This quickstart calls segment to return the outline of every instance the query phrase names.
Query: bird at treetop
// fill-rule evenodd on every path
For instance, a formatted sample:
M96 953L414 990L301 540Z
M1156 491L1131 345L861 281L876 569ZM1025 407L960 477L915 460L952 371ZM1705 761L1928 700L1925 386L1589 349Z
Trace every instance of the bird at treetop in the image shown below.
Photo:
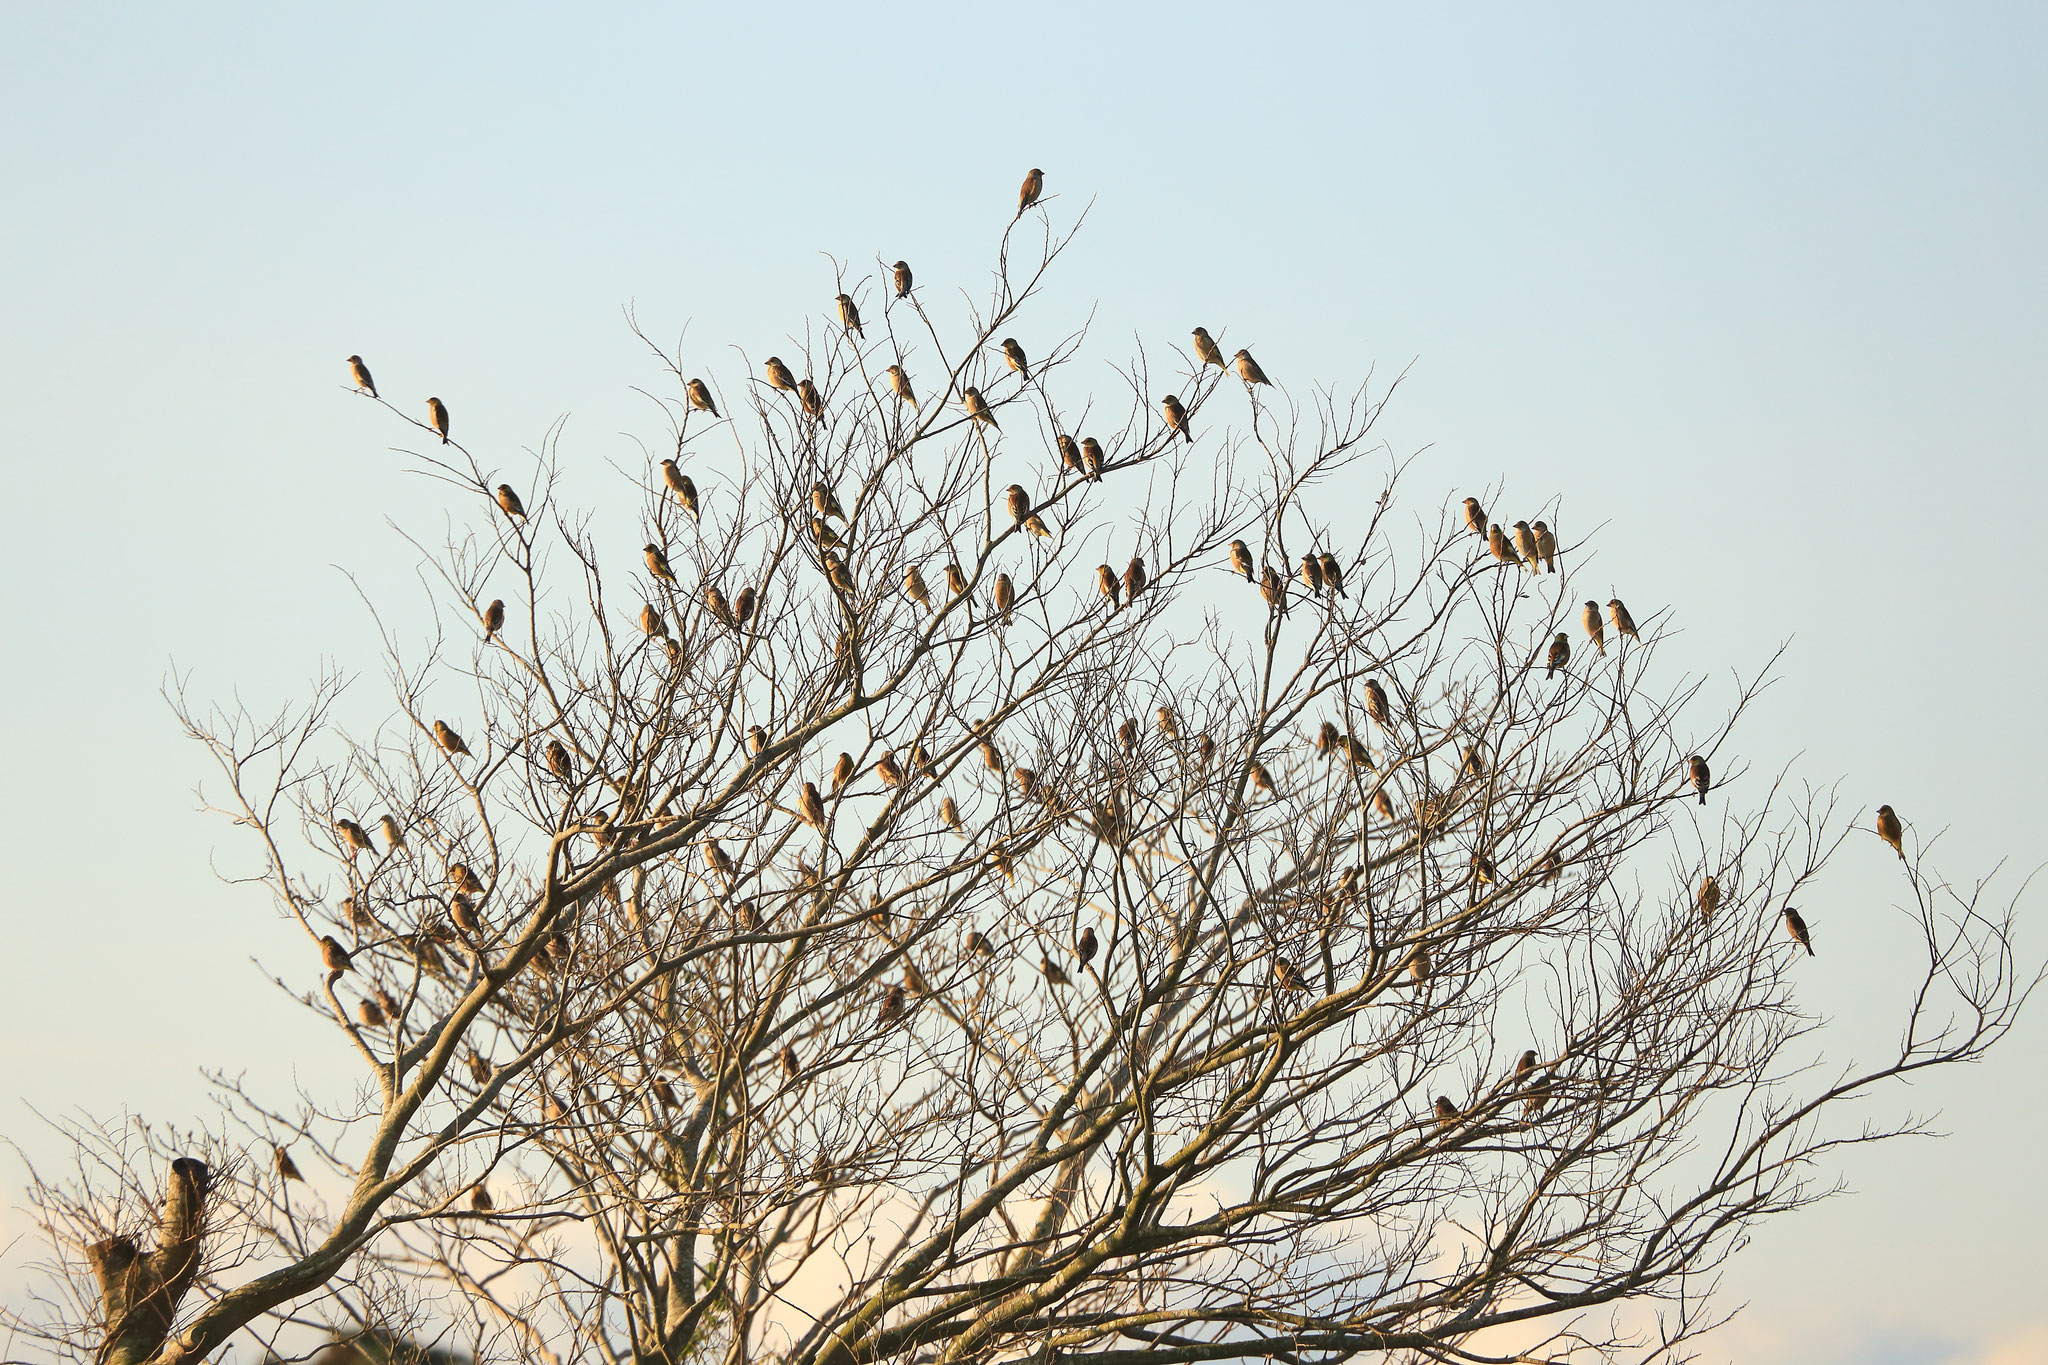
M433 733L437 742L443 750L453 755L470 756L470 752L459 734L443 721L436 719L433 724Z
M842 292L836 296L838 314L844 328L853 332L858 336L864 337L860 316L854 300L847 294Z
M1539 554L1533 529L1527 521L1517 521L1514 525L1514 546L1520 558L1533 574L1539 572Z
M920 606L929 610L931 606L931 595L918 566L912 565L906 571L904 582L904 589L907 595Z
M1187 414L1176 395L1168 395L1161 401L1161 408L1170 429L1179 432L1188 443L1192 444L1192 435L1188 425Z
M1113 611L1119 608L1119 581L1115 571L1109 564L1099 564L1097 572L1099 592L1109 603Z
M1270 386L1270 381L1247 349L1240 349L1234 356L1238 376L1247 384L1264 384Z
M1006 491L1006 507L1013 523L1020 523L1032 512L1032 503L1029 495L1020 484L1011 484Z
M303 1181L304 1178L286 1148L273 1144L274 1148L276 1172L281 1179L287 1181Z
M669 635L668 626L662 613L650 604L644 603L640 615L640 625L644 634L651 637Z
M1003 338L1001 345L1009 369L1016 372L1027 382L1030 378L1027 359L1021 345L1012 338Z
M549 769L557 779L567 782L573 779L573 766L569 750L558 739L549 741L545 751L545 759Z
M706 411L715 417L720 416L707 385L699 378L692 378L687 382L686 391L689 406L694 409Z
M1784 921L1788 935L1811 955L1815 955L1810 940L1810 935L1807 925L1796 909L1788 905L1784 911Z
M966 593L970 585L964 573L956 563L949 562L945 569L950 596L956 598Z
M1096 954L1099 945L1094 929L1091 925L1083 930L1076 944L1076 951L1080 967L1085 969Z
M1348 597L1344 584L1340 564L1330 552L1323 552L1320 556L1320 565L1325 583L1329 591L1338 597Z
M1455 1125L1463 1116L1457 1106L1446 1096L1438 1096L1435 1102L1434 1110L1436 1119L1440 1127L1449 1127Z
M893 265L893 280L896 298L907 297L913 286L913 276L911 268L905 261L899 260Z
M836 760L832 775L832 781L835 792L843 789L853 777L856 769L854 761L850 753L842 751Z
M1384 689L1377 680L1368 678L1363 686L1367 715L1384 731L1388 725L1388 700Z
M796 379L788 367L779 357L771 356L764 363L764 372L768 383L775 389L794 392L797 388Z
M800 404L806 414L815 419L822 419L824 412L824 402L821 395L810 378L807 376L799 382L797 392Z
M1079 445L1072 436L1059 432L1056 436L1056 448L1063 465L1077 475L1086 475L1086 468Z
M337 975L351 969L352 961L350 953L333 936L322 936L319 941L323 964L328 971Z
M369 370L359 355L351 355L347 359L353 381L359 388L367 391L374 398L379 396Z
M1271 566L1267 565L1262 568L1260 587L1262 597L1270 607L1277 607L1283 617L1286 613L1286 596L1284 582Z
M1200 362L1204 365L1213 365L1219 368L1227 368L1224 357L1217 345L1205 328L1198 326L1193 331L1193 347Z
M374 846L367 832L354 820L345 817L335 820L336 829L343 835L344 843L352 855L356 852L375 852Z
M1639 638L1635 622L1624 604L1618 599L1610 599L1608 605L1609 617L1618 635L1630 638Z
M1254 582L1253 559L1247 543L1240 539L1231 541L1229 553L1232 568L1248 582Z
M1879 806L1876 816L1876 829L1882 839L1893 847L1902 861L1906 860L1902 845L1903 835L1902 824L1891 806L1887 804Z
M1000 428L989 405L977 387L968 386L963 392L962 401L971 419L977 422L984 422L993 427Z
M1570 646L1568 636L1561 631L1556 633L1548 649L1546 679L1552 677L1558 669L1567 667L1570 657Z
M504 624L506 612L505 603L500 599L495 599L486 607L483 617L487 640L495 636Z
M380 829L390 850L397 850L404 846L403 834L397 820L392 816L387 814L380 817Z
M1066 972L1046 955L1042 955L1041 964L1041 972L1048 984L1057 988L1063 988L1071 985L1071 979Z
M500 483L494 491L497 504L508 517L524 519L526 515L526 511L521 500L517 494L508 484Z
M1323 593L1325 586L1323 579L1321 562L1314 553L1305 553L1298 573L1302 581L1309 589L1312 595L1320 597Z
M815 783L811 781L804 781L799 804L799 814L803 822L821 830L824 828L825 815L822 797Z
M1699 795L1701 805L1706 804L1706 797L1711 785L1711 776L1708 763L1699 755L1689 756L1688 765L1691 785Z
M1490 523L1486 534L1489 551L1501 563L1508 564L1517 562L1513 547L1497 523Z
M651 542L643 546L644 559L651 574L661 581L674 585L677 581L663 549Z
M1606 654L1603 623L1598 604L1588 599L1584 604L1582 615L1582 623L1585 631L1592 640L1602 657Z
M1136 598L1145 588L1148 582L1146 569L1142 556L1133 556L1128 565L1123 578L1124 596L1126 604L1133 604Z
M910 378L900 365L892 365L884 372L890 386L897 396L908 402L915 410L918 405Z
M875 768L876 775L883 784L890 787L899 787L905 782L905 774L892 751L885 751Z
M1465 523L1474 534L1484 537L1488 536L1488 521L1487 514L1476 498L1466 497L1463 501Z
M811 498L814 511L822 518L835 518L844 523L848 519L835 493L822 479L814 481L811 491Z
M1696 903L1702 920L1709 922L1721 903L1721 891L1717 880L1711 873L1703 878L1697 892Z
M994 586L994 603L996 611L1004 624L1009 623L1014 599L1014 589L1009 575L1005 572L997 575Z
M1159 706L1155 713L1157 726L1163 737L1170 741L1177 741L1180 736L1178 721L1173 709L1167 706Z
M1020 189L1018 209L1015 217L1020 217L1023 212L1038 201L1043 191L1043 171L1037 168L1031 168L1024 180Z
M732 605L732 622L735 628L745 631L748 622L754 619L754 612L761 604L761 595L750 588L741 588L739 597Z
M1082 441L1082 452L1088 475L1093 480L1099 482L1105 462L1105 455L1098 441L1092 437L1084 437Z
M1531 524L1535 538L1536 550L1542 561L1544 571L1554 573L1555 569L1556 542L1553 534L1544 521L1538 520Z
M449 444L450 419L447 408L438 397L429 397L428 406L431 427L441 436L443 444Z

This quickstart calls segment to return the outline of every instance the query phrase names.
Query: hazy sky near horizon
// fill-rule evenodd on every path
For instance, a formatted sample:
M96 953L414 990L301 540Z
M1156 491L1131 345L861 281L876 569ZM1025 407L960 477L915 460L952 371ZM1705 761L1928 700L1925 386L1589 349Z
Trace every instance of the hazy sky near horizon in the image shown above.
M298 953L260 894L215 879L245 861L230 829L193 811L204 766L158 695L174 668L199 695L280 706L331 656L376 686L378 639L347 576L405 621L416 558L384 520L433 533L433 489L401 473L389 416L342 393L342 357L358 351L408 411L438 393L467 440L509 462L562 415L571 463L640 465L630 433L661 429L634 386L658 379L621 307L727 382L829 309L833 264L909 258L924 287L980 289L1025 168L1043 166L1056 218L1089 217L1047 296L1058 318L1093 317L1093 354L1183 345L1192 324L1223 327L1297 393L1414 366L1382 429L1416 463L1403 488L1415 511L1499 482L1521 507L1561 499L1560 530L1588 531L1637 614L1670 608L1684 632L1666 653L1694 673L1752 670L1789 640L1781 680L1742 737L1758 783L1787 762L1858 809L1890 801L1960 883L2006 863L2007 890L2048 856L2042 592L2027 577L2027 518L2048 492L2048 7L2019 5L809 7L78 6L14 6L0 53L0 459L6 469L0 850L11 873L0 975L0 1133L47 1154L34 1110L204 1117L206 1065L275 1085L334 1074L332 1044L274 996L252 959ZM2017 1365L2048 1360L2047 1182L2040 1176L2048 1008L2038 1008L1989 1065L1881 1095L1870 1117L1939 1112L1947 1137L1847 1155L1838 1172L1854 1192L1765 1232L1726 1274L1728 1300L1753 1306L1704 1343L1702 1359L1760 1365ZM1898 1017L1882 943L1901 888L1888 850L1852 839L1816 912L1811 1005L1835 1019L1831 1060L1884 1046ZM0 1212L0 1294L19 1288L22 1220ZM2037 891L2025 946L2048 951Z

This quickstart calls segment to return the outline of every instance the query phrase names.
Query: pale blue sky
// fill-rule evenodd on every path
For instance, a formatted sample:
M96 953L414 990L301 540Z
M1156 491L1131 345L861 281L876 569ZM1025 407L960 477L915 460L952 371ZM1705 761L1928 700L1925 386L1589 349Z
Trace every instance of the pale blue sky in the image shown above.
M1790 637L1786 679L1746 735L1753 761L1846 780L1852 804L1895 803L1955 877L2048 857L2048 734L2036 696L2048 661L2027 526L2043 498L2048 359L2048 10L2040 6L1269 7L1171 6L548 8L10 6L0 47L0 451L5 470L2 844L11 873L0 975L0 1131L39 1145L27 1107L202 1113L204 1063L281 1083L293 1058L315 1080L329 1055L245 961L287 945L264 902L211 880L239 851L227 829L190 813L200 760L155 695L173 658L202 692L271 704L298 693L325 653L374 670L376 642L339 564L402 614L418 598L386 511L431 532L431 489L397 474L389 423L340 392L342 356L360 350L396 399L446 398L464 437L509 459L564 412L576 463L638 459L619 431L651 428L629 385L651 378L619 315L630 299L658 335L684 327L705 368L738 377L728 342L763 355L830 302L828 251L858 264L907 256L925 284L978 284L1023 170L1041 165L1060 214L1097 202L1048 306L1072 319L1097 306L1097 348L1183 343L1190 325L1228 326L1283 383L1335 382L1419 362L1385 429L1402 450L1427 446L1406 496L1432 499L1504 478L1527 505L1560 495L1573 528L1607 522L1600 549L1636 610L1676 608L1685 667L1754 666ZM1890 1096L1891 1114L1940 1108L1953 1138L1851 1159L1856 1194L1764 1236L1728 1279L1751 1315L1707 1344L1705 1360L1902 1365L2038 1361L2048 1184L2039 1175L2048 1008L1989 1066ZM1863 839L1841 860L1811 998L1840 1017L1841 1050L1888 1038L1883 964L1845 940L1894 898L1885 849Z

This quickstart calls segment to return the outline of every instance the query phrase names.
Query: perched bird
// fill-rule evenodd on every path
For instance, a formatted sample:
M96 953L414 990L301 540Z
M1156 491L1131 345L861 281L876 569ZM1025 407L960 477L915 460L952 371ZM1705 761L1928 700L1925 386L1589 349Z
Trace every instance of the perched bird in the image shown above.
M1389 712L1387 696L1384 689L1377 680L1369 678L1364 685L1364 690L1367 714L1383 731L1387 729Z
M380 817L380 830L390 850L397 850L404 846L403 833L396 819L388 813Z
M858 336L865 337L856 303L848 294L842 292L836 296L838 314L844 328Z
M1062 463L1068 469L1078 475L1086 475L1087 470L1080 447L1073 437L1064 433L1057 433L1056 438L1056 447Z
M1092 437L1084 437L1081 444L1083 457L1088 476L1099 483L1105 462L1105 455L1098 441Z
M1426 983L1431 973L1431 962L1426 946L1418 945L1410 954L1407 964L1407 969L1413 985L1420 986Z
M666 637L669 633L666 621L662 613L651 604L644 603L639 620L640 626L645 636L654 637Z
M835 792L842 790L851 780L856 770L854 761L850 753L842 751L835 762L832 778Z
M452 755L470 756L470 752L459 734L443 721L437 719L433 724L433 733L437 742L443 750Z
M957 806L950 796L941 798L940 813L943 822L957 832L963 832L963 824Z
M483 621L486 631L486 641L495 636L504 624L506 612L505 603L500 599L494 599L483 612Z
M758 595L754 587L748 586L741 590L733 606L733 616L735 627L743 630L755 616L758 606Z
M370 837L360 824L351 819L344 817L336 820L335 825L351 855L357 852L375 853L374 845Z
M904 592L920 606L929 610L931 606L931 595L918 566L912 565L906 571L904 582Z
M1006 491L1006 508L1013 522L1020 523L1032 513L1032 504L1030 496L1020 484L1011 484Z
M884 372L891 389L898 397L907 402L916 410L918 405L910 378L900 365L892 365Z
M472 1187L470 1202L473 1211L487 1213L494 1210L494 1204L486 1185L481 1182Z
M1784 921L1788 935L1811 955L1815 955L1810 940L1810 935L1807 925L1796 909L1788 905L1784 911Z
M1618 636L1630 638L1639 638L1635 622L1624 604L1618 599L1610 599L1608 606L1609 616Z
M1037 773L1035 769L1024 765L1017 765L1013 771L1013 777L1021 796L1028 798L1033 796L1037 787Z
M1083 930L1076 944L1076 951L1081 968L1085 969L1098 951L1098 941L1094 930L1091 925Z
M1048 984L1056 988L1063 988L1071 985L1071 979L1065 971L1047 956L1042 955L1041 964L1041 972Z
M1601 656L1605 657L1606 651L1603 622L1598 604L1588 599L1584 604L1582 615L1582 623L1585 631L1592 640Z
M1706 797L1711 785L1711 776L1708 763L1699 755L1689 756L1688 765L1691 785L1699 795L1701 805L1706 804Z
M322 936L319 941L323 965L330 973L338 975L351 969L352 961L350 953L333 936Z
M1117 729L1117 736L1120 748L1128 756L1136 754L1138 747L1138 727L1136 719L1127 716Z
M1707 874L1703 879L1697 891L1696 904L1703 922L1709 921L1720 906L1722 895L1717 879L1711 874Z
M704 841L703 850L704 860L708 869L722 877L731 878L735 868L733 860L716 838Z
M1316 752L1326 759L1340 744L1342 737L1340 730L1334 722L1325 719L1321 724L1315 743Z
M1022 213L1038 201L1043 191L1043 171L1037 168L1032 168L1025 178L1020 189L1018 210L1015 217L1021 217Z
M1021 524L1025 531L1035 537L1042 538L1050 538L1052 534L1048 524L1041 515L1034 512L1026 517Z
M906 776L893 751L885 751L875 767L875 772L879 780L887 787L899 787L905 782Z
M643 548L645 562L650 572L655 578L672 585L676 584L677 580L662 548L652 543L648 543Z
M687 382L686 389L688 403L691 408L708 412L715 417L720 416L707 385L699 378L692 378Z
M815 419L822 419L824 412L824 400L809 376L799 382L797 392L800 404L806 414Z
M1891 806L1887 804L1879 806L1876 816L1876 829L1882 839L1893 847L1903 862L1906 856L1903 851L1903 833L1902 824Z
M1177 718L1172 708L1167 706L1159 706L1155 712L1157 726L1163 737L1170 741L1179 741L1180 732Z
M1248 771L1253 787L1269 796L1277 795L1277 789L1273 779L1262 762L1254 760L1249 764Z
M1348 597L1343 580L1341 568L1334 555L1324 551L1320 556L1320 565L1327 588L1334 595L1340 597Z
M999 429L990 406L977 388L969 385L963 392L963 403L971 419L977 422L983 422Z
M963 942L964 950L985 958L994 956L995 949L988 937L978 930L968 932Z
M794 1079L800 1072L800 1062L793 1045L786 1044L778 1051L778 1065L786 1078Z
M1527 521L1516 521L1514 525L1514 546L1521 560L1529 569L1532 574L1539 572L1539 555L1534 530Z
M813 781L804 781L799 804L799 815L803 822L815 828L822 830L825 824L825 813L821 793Z
M429 397L428 406L431 427L441 436L443 444L449 444L450 419L447 408L438 397Z
M811 498L813 509L820 518L835 518L843 523L848 520L835 492L821 479L814 481L811 491Z
M994 587L994 601L995 609L1004 624L1009 622L1014 601L1014 587L1007 572L997 574Z
M1474 854L1471 861L1475 880L1481 884L1492 885L1496 883L1498 878L1497 869L1485 855Z
M1003 338L1001 345L1009 369L1016 372L1028 383L1030 377L1027 359L1021 345L1012 338Z
M1343 738L1343 746L1347 757L1353 766L1366 768L1371 771L1374 767L1367 746L1354 736L1346 735Z
M1325 587L1320 559L1313 553L1306 553L1303 557L1299 572L1302 581L1309 589L1312 595L1319 597L1324 593Z
M764 364L764 372L768 383L775 389L795 392L797 388L796 379L785 363L778 357L770 356Z
M956 598L966 593L969 587L969 583L964 573L956 563L950 561L945 568L950 596Z
M1211 735L1203 733L1197 737L1196 746L1197 766L1205 770L1213 759L1217 744Z
M1264 384L1270 386L1270 381L1247 349L1240 349L1234 356L1235 364L1238 375L1246 384Z
M899 260L893 265L893 280L896 298L907 297L913 286L913 276L911 268L905 261Z
M907 995L902 985L892 985L888 988L877 1014L876 1023L877 1027L886 1026L900 1019L904 1013Z
M1375 811L1386 821L1391 822L1396 819L1395 811L1390 798L1384 787L1376 787L1373 796L1373 803Z
M304 1178L286 1148L274 1144L275 1168L278 1175L282 1180L303 1182Z
M369 1028L382 1028L387 1022L386 1013L376 1000L364 999L358 1004L358 1016L362 1025Z
M1260 587L1262 597L1270 607L1277 608L1282 616L1286 614L1286 595L1284 581L1271 565L1263 566Z
M1466 747L1461 764L1460 777L1482 778L1486 773L1486 762L1484 753L1481 747L1476 743Z
M1552 677L1558 669L1567 667L1570 657L1570 646L1567 634L1561 631L1556 633L1548 649L1546 679Z
M1274 987L1279 990L1289 992L1296 992L1306 989L1306 984L1290 960L1283 958L1276 958L1273 965L1272 979Z
M447 870L450 883L457 891L467 894L482 895L485 889L470 867L465 863L458 861L449 864Z
M1448 1128L1457 1124L1463 1116L1461 1111L1448 1097L1439 1095L1435 1101L1434 1110L1436 1119L1440 1127Z
M1556 539L1544 521L1538 520L1532 523L1537 554L1541 559L1544 572L1555 573Z
M764 751L768 745L769 738L764 728L757 723L749 727L748 738L748 747L751 754L758 755Z
M1247 543L1240 539L1231 541L1230 550L1230 559L1233 570L1242 575L1246 582L1254 582L1253 559Z
M1135 598L1145 589L1148 581L1145 564L1141 556L1133 556L1126 568L1123 578L1124 596L1126 604L1135 604Z
M476 915L474 898L465 893L457 892L450 897L449 904L450 918L457 928L466 934L474 935L479 931L480 923Z
M377 390L369 370L359 355L351 355L347 359L352 379L359 389L366 390L373 398L378 397Z
M925 746L920 742L913 742L909 756L911 770L922 779L936 782L937 774Z
M814 537L819 544L827 549L843 548L846 543L843 537L833 530L822 517L814 516L809 520Z
M1200 362L1204 365L1213 365L1219 368L1227 368L1225 360L1219 348L1205 328L1198 326L1193 330L1193 348Z
M1107 600L1113 611L1119 609L1119 580L1115 571L1109 564L1099 564L1097 569L1099 591L1102 597Z
M565 782L573 780L573 765L569 750L559 739L549 740L545 753L545 761L551 773L559 780Z
M1490 552L1501 564L1519 564L1514 547L1497 523L1491 523L1486 534Z
M1486 512L1475 498L1466 497L1463 501L1465 523L1474 534L1484 537L1488 536L1488 520Z
M1193 439L1188 424L1188 416L1176 395L1168 395L1162 400L1161 405L1167 424L1171 430L1179 432L1191 445Z
M732 603L725 600L725 593L721 591L716 583L705 583L704 588L704 609L717 619L719 624L728 626L732 624Z
M500 483L495 490L496 503L508 517L523 519L527 516L523 503L517 494L508 484Z
M1517 1078L1525 1076L1537 1067L1537 1054L1533 1048L1525 1051L1521 1058L1517 1062L1514 1073Z

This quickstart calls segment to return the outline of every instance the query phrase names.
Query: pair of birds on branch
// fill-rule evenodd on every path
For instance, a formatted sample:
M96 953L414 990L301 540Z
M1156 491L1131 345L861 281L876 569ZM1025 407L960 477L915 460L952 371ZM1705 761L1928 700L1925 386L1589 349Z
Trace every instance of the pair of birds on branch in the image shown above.
M367 392L372 398L381 398L370 371L360 355L350 355L346 360L352 380L358 389ZM430 397L427 401L429 425L440 437L443 444L449 444L450 420L447 407L439 397Z
M1271 385L1271 381L1247 349L1240 348L1227 363L1218 345L1204 327L1196 326L1192 332L1193 347L1198 359L1203 365L1228 370L1234 367L1237 374L1246 385Z
M1242 576L1245 581L1258 583L1264 600L1284 615L1286 610L1286 580L1270 565L1261 566L1259 576L1254 578L1254 558L1246 542L1240 539L1231 541L1229 552L1232 571ZM1349 597L1344 585L1342 569L1334 555L1328 552L1304 553L1298 572L1299 578L1314 596Z

